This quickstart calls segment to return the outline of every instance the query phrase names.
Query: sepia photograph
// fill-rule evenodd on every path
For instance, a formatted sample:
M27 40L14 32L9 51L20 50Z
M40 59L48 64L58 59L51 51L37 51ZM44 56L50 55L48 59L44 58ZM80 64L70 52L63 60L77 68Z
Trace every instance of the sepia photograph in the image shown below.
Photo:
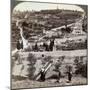
M11 89L13 90L26 89L37 88L58 87L68 86L87 85L88 83L88 54L88 48L87 44L88 40L88 6L86 5L67 4L61 3L40 2L30 1L21 1L13 0L15 1L11 3Z

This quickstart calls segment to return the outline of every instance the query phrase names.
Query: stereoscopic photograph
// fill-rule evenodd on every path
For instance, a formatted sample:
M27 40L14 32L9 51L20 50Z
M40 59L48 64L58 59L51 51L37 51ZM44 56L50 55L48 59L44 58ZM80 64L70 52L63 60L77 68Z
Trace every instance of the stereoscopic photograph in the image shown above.
M88 5L84 5L68 4L58 3L42 2L15 0L11 0L11 89L13 90L26 89L37 88L58 87L68 86L87 85L88 83L88 78L87 74L88 68L88 60L87 55L88 57L87 48L88 30L87 25L88 27L88 20L87 22L88 16Z

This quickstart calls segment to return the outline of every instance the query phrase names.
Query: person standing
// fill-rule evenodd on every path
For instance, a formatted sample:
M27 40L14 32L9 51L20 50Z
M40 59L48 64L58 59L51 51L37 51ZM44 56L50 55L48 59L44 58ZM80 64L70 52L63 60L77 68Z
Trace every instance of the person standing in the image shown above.
M60 70L58 70L58 73L56 82L59 83L60 82L61 74Z
M36 41L35 46L35 51L38 51L38 46Z
M67 74L68 76L68 82L71 82L72 81L72 77L71 66L70 67L69 65Z
M47 43L43 43L44 48L45 46L45 51L49 51L49 48Z
M53 51L54 42L54 38L53 40L50 40L49 50L52 51Z
M70 83L72 79L72 75L71 72L68 72L68 80Z
M56 82L59 83L60 81L61 76L60 65L61 65L60 60L56 60L58 61L55 63L55 70L53 70L57 73L57 77Z
M23 49L23 42L20 38L19 41L17 43L17 49L19 50Z
M41 74L40 79L41 81L45 81L45 69L43 67L40 72L40 76Z

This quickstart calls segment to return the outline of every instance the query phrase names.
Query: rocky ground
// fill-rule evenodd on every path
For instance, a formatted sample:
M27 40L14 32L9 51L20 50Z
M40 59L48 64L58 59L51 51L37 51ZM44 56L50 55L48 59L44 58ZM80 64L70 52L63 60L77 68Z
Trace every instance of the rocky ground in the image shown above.
M18 81L12 80L12 89L16 89L17 87L17 89L24 88L35 88L48 87L62 86L66 86L79 85L87 85L87 79L82 77L73 77L71 82L69 84L67 81L67 77L63 78L61 78L60 83L56 83L56 80L54 79L49 79L44 82L37 81L29 80L30 79L22 80L18 80L20 81L16 80Z
M45 82L35 81L37 80L32 80L28 79L27 74L30 72L27 72L27 70L29 67L29 63L25 58L20 65L19 63L18 65L18 63L17 59L14 63L14 65L12 71L12 75L19 76L17 77L13 78L12 76L12 89L19 88L35 88L44 87L59 86L75 85L86 85L87 83L87 78L85 78L81 76L73 76L72 81L73 82L68 83L67 80L67 75L64 76L66 77L62 77L60 81L60 83L56 83L56 79L47 78L49 77L54 74L53 69L54 67L52 66L48 71L46 75L46 79L47 77L46 81ZM87 50L77 50L73 51L65 51L51 52L25 52L21 53L21 56L26 58L28 55L30 53L34 54L36 57L39 57L44 53L45 57L47 55L55 57L62 56L69 57L71 58L66 58L64 59L64 63L71 63L73 66L73 62L74 58L72 57L79 56L87 56ZM35 66L37 71L39 70L37 69L39 69L41 65L41 61L39 60L37 60L35 65L33 66ZM63 69L62 71L64 71L64 69L63 67L60 69ZM55 62L55 59L52 60ZM20 77L21 74L22 77Z

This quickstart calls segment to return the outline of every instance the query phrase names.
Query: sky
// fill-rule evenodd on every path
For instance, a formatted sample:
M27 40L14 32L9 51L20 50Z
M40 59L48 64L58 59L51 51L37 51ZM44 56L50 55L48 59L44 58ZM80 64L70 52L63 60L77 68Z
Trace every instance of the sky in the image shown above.
M16 6L15 6L14 10L24 11L28 11L26 10L31 11L33 10L38 11L48 9L57 9L57 5L59 9L72 10L82 11L83 13L83 9L78 6L74 5L60 4L56 4L46 3L42 3L28 2L21 2L21 3Z
M88 1L89 0L16 0L19 1L37 1L44 2L48 2L61 3L67 3L74 4L78 4L87 5Z

